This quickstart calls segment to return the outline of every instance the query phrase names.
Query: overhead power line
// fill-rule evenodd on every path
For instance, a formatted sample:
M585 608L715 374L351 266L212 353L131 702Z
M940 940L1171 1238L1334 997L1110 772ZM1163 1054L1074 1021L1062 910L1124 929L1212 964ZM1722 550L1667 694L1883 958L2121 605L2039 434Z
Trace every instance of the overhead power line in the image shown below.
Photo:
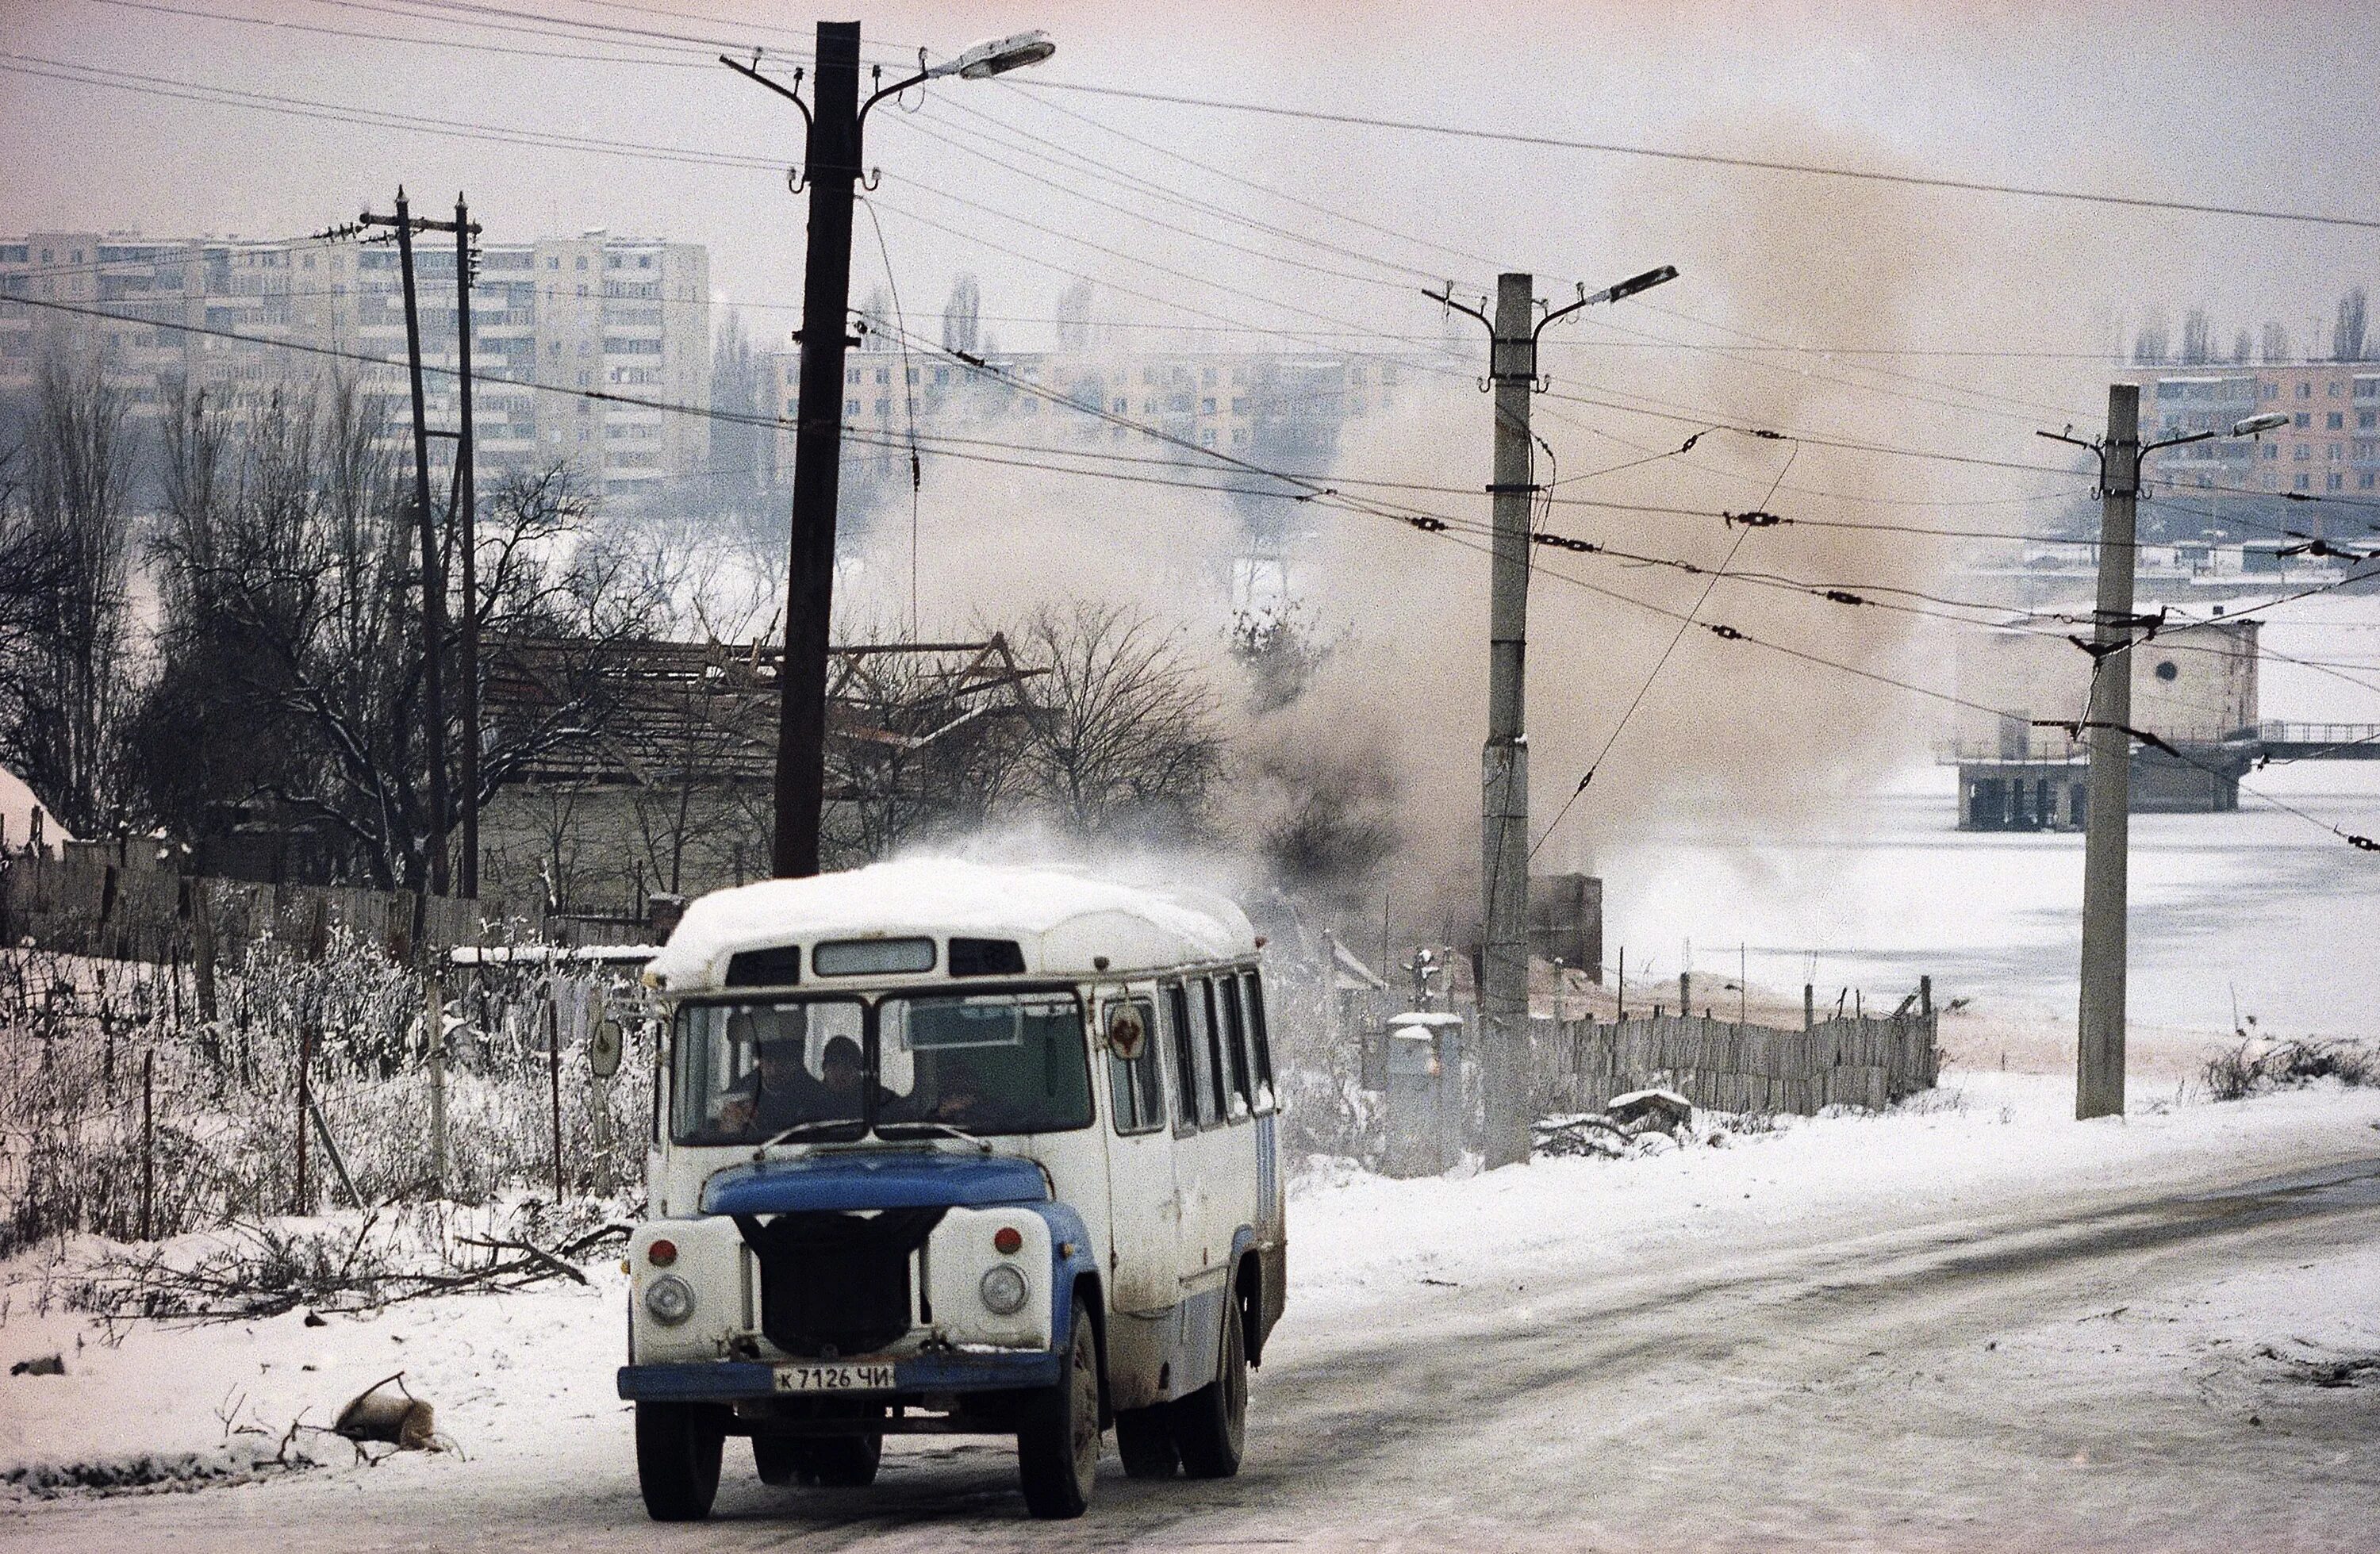
M1488 547L1455 530L1475 528L1475 523L1408 506L1354 498L1330 486L1276 471L1255 462L1210 449L1100 407L1088 407L1041 384L1002 379L1020 391L1112 425L1133 430L1252 477L1298 486L1297 494L1257 487L1248 494L1297 500L1394 522L1484 555L1492 554ZM1566 584L1709 631L1725 641L1744 643L1926 698L2005 718L2013 712L1761 637L1725 623L1708 622L1542 565L1534 569ZM77 304L33 298L9 298L24 306L141 326L246 342L306 355L392 368L401 365L397 360L331 346L251 335L225 329L154 320ZM783 431L791 425L780 417L747 415L603 390L573 388L482 372L475 374L480 382ZM2380 851L2380 843L2348 832L2283 801L2243 785L2240 789L2363 850ZM913 348L984 370L992 370L983 359L911 337L900 331ZM1139 483L1193 485L1212 492L1213 485L1123 476ZM1098 474L1102 472L1037 465L1060 473ZM455 375L453 370L425 364L425 370ZM2316 587L2289 597L2300 598L2326 589ZM2334 588L2362 578L2342 578Z
M1432 123L1074 82L1037 76L1018 82L1019 89L1063 91L1202 108L1480 140L1772 172L2126 208L2275 221L2380 231L2380 218L2289 211L1887 171Z

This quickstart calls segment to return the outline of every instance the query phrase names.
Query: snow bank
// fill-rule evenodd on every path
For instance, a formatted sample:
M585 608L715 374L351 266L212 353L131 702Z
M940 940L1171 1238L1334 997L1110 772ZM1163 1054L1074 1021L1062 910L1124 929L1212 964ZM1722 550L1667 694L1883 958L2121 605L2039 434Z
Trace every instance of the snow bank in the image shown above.
M2323 1085L2240 1103L2170 1105L2144 1097L2128 1118L2076 1124L2067 1079L1953 1072L1942 1088L1886 1115L1785 1120L1767 1131L1725 1135L1668 1154L1614 1161L1560 1159L1449 1178L1388 1180L1327 1161L1308 1167L1292 1185L1289 1324L1316 1330L1395 1317L1444 1286L1526 1288L1540 1269L1624 1270L1634 1249L1707 1246L1713 1266L1764 1232L1850 1237L1894 1214L1974 1215L2228 1174L2242 1179L2380 1146L2380 1092ZM480 1483L577 1451L630 1474L628 1419L612 1387L622 1349L626 1281L614 1262L589 1267L590 1286L550 1284L513 1293L425 1300L307 1327L303 1313L229 1326L125 1325L115 1334L62 1311L35 1315L41 1274L20 1262L0 1290L0 1365L58 1351L66 1375L0 1377L0 1481L16 1469L16 1492L74 1481L76 1466L189 1457L201 1482L252 1439L277 1442L294 1422L328 1425L345 1401L399 1369L465 1455L409 1454L362 1471L344 1444L317 1437L308 1448L325 1468L306 1477L335 1482L358 1471L419 1476L425 1494L461 1473ZM2252 1343L2303 1337L2303 1358L2380 1348L2367 1293L2380 1281L2380 1254L2360 1255L2370 1269L2325 1295L2302 1280L2282 1291L2248 1280L2208 1296L2193 1321L2252 1358Z
M2380 1126L2380 1091L2320 1086L2245 1103L2176 1103L2138 1094L2129 1117L2085 1124L2073 1122L2071 1078L1953 1071L1941 1085L1887 1115L1777 1119L1755 1134L1727 1134L1675 1152L1622 1160L1553 1159L1468 1177L1391 1180L1342 1168L1307 1173L1290 1211L1293 1317L1329 1316L1418 1284L1454 1285L1507 1279L1542 1259L1625 1259L1632 1247L1655 1239L1700 1238L1720 1243L1808 1219L1983 1203L2054 1190L2064 1195L2149 1182L2216 1160L2284 1171L2317 1138L2352 1137L2364 1123Z

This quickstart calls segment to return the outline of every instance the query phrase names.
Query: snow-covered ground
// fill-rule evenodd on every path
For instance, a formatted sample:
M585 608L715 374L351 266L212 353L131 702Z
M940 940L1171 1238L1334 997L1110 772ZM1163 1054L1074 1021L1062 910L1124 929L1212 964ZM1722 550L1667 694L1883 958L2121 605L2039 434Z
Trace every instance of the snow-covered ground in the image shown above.
M2380 1493L2367 1431L2380 1417L2380 1374L2317 1387L2316 1367L2380 1353L2380 1093L2323 1087L2226 1105L2139 1097L2126 1120L2075 1124L2070 1081L2036 1075L1953 1072L1941 1091L1889 1116L1815 1119L1643 1159L1547 1161L1485 1174L1410 1183L1314 1170L1293 1187L1290 1312L1254 1393L1249 1470L1227 1485L1134 1485L1109 1469L1089 1520L1063 1529L1025 1523L1000 1443L898 1441L874 1490L799 1495L760 1489L734 1446L720 1515L696 1545L1070 1546L1148 1537L1177 1548L1270 1537L1306 1547L1657 1545L2364 1547ZM141 1540L246 1550L281 1540L358 1548L642 1546L653 1536L635 1499L626 1414L611 1390L622 1338L622 1277L599 1264L591 1285L423 1302L308 1327L301 1314L227 1327L133 1326L115 1340L65 1314L34 1317L24 1274L6 1290L0 1362L61 1350L67 1374L0 1378L0 1470L126 1461L158 1452L224 1462L227 1436L270 1456L294 1420L327 1425L346 1398L398 1369L460 1451L358 1465L341 1441L300 1437L322 1468L192 1494L36 1498L24 1484L0 1516L0 1541L66 1549ZM2343 1185L2236 1192L2236 1184L2346 1162ZM2067 1516L2095 1506L2112 1516L2098 1537Z

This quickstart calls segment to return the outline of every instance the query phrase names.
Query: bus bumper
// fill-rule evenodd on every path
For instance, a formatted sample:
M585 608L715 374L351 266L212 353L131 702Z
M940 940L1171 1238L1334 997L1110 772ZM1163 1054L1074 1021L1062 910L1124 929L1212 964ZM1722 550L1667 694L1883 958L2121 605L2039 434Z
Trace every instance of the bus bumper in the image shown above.
M624 1400L659 1402L731 1402L776 1397L841 1397L889 1399L911 1394L1025 1390L1055 1386L1061 1376L1061 1355L1048 1351L978 1353L951 1351L908 1356L894 1362L895 1384L891 1390L803 1392L779 1390L776 1365L745 1361L695 1362L624 1366L617 1372L618 1395Z

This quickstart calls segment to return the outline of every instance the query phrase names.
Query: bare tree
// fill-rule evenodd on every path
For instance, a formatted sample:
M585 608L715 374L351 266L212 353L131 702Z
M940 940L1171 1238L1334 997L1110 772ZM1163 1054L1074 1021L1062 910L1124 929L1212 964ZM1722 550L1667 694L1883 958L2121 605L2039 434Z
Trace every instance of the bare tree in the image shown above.
M237 408L190 397L172 406L166 455L167 524L159 544L167 664L144 720L152 802L184 834L204 834L237 806L269 807L284 823L321 827L359 874L385 889L422 880L433 828L455 832L467 805L480 805L542 752L601 724L602 675L589 671L612 643L642 628L651 601L623 555L581 538L593 503L565 467L499 481L479 526L480 618L487 638L528 637L541 643L534 711L486 724L478 793L451 792L445 817L430 813L419 576L410 555L411 514L382 433L352 382L321 390L285 390ZM452 664L457 643L451 631L439 649ZM483 675L502 655L482 654ZM177 787L168 773L194 773Z
M2288 328L2277 322L2267 322L2263 328L2261 345L2261 357L2263 361L2269 364L2288 362L2291 358L2291 345Z
M16 574L0 584L17 596L6 606L14 633L0 731L7 759L69 830L84 835L103 833L122 820L124 801L119 736L133 694L131 613L128 597L131 528L128 500L135 467L127 394L107 382L95 358L72 358L61 352L45 356L39 370L30 432L21 458L25 480L4 543L14 554L0 563Z
M1042 711L1035 720L1024 763L1034 800L1069 831L1087 836L1194 832L1200 827L1208 793L1220 771L1223 745L1216 719L1216 700L1186 650L1181 630L1121 606L1079 602L1063 609L1045 607L1029 616L1015 635L1021 656L1050 670L1037 690Z
M2333 333L2333 358L2341 361L2356 361L2362 358L2366 334L2367 296L2364 287L2355 286L2338 300Z
M2181 359L2184 364L2197 365L2214 360L2213 330L2211 320L2204 309L2193 307L2186 311L2182 327Z

